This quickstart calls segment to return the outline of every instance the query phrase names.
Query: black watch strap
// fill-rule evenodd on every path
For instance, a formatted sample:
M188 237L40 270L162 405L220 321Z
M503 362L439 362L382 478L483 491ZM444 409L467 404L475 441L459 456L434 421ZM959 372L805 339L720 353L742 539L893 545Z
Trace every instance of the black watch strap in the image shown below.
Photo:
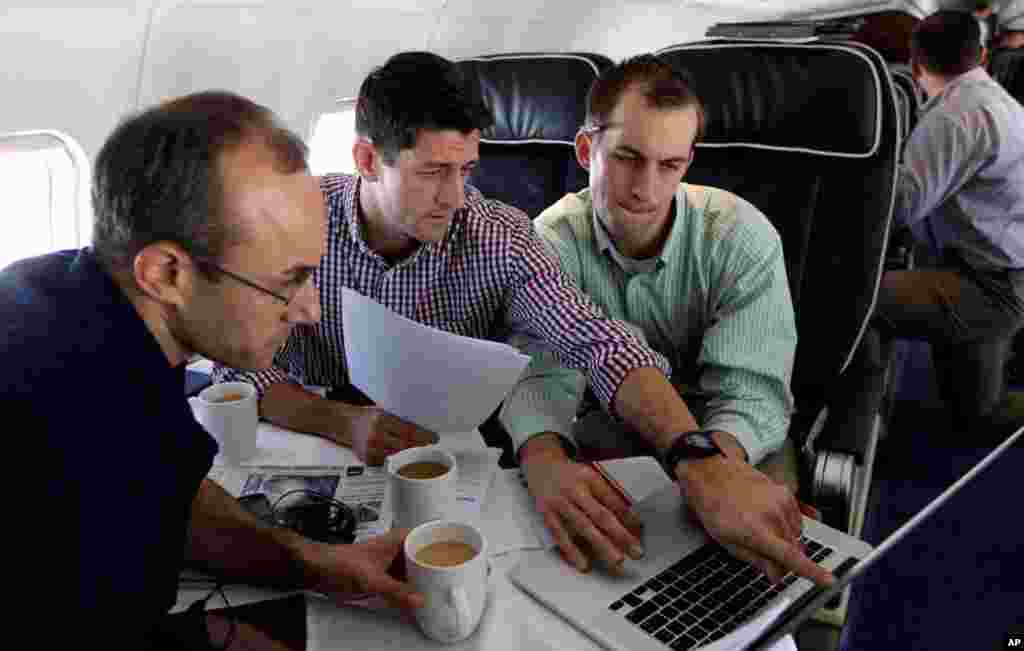
M674 478L674 468L681 460L706 458L717 455L727 456L715 441L710 430L696 430L694 431L686 432L676 437L671 445L664 453L661 460L666 473Z

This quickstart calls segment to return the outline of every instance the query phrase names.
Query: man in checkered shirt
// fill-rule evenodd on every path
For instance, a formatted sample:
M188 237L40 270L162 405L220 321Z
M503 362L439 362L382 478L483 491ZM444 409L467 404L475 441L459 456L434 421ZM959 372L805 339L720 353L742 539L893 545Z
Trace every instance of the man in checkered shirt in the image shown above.
M297 326L270 370L244 373L217 367L217 381L242 379L258 386L262 417L283 427L319 435L352 448L359 458L376 465L399 449L436 442L437 437L365 401L349 386L341 318L341 288L349 287L418 322L464 336L504 340L514 332L545 343L565 366L581 371L604 407L665 450L679 434L699 429L691 413L667 379L669 362L633 335L626 324L609 319L561 272L558 261L521 210L487 198L465 182L478 160L481 131L493 122L488 110L451 62L427 52L409 52L395 55L365 79L359 93L353 154L358 174L324 176L321 183L329 214L327 252L314 276L323 309L319 324ZM581 537L609 568L620 568L625 559L642 557L639 521L626 504L590 466L572 461L573 443L556 433L565 415L546 413L541 407L559 403L539 394L534 405L519 390L517 409L503 409L501 420L515 443L518 460L527 472L530 489L566 560L587 572L591 562L572 540ZM723 530L761 555L802 574L819 577L822 571L793 546L782 546L781 535L800 523L797 504L766 498L750 474L727 472L693 473L702 489L750 496L749 509L724 515ZM301 384L331 386L330 400L305 391ZM557 381L537 391L559 390Z

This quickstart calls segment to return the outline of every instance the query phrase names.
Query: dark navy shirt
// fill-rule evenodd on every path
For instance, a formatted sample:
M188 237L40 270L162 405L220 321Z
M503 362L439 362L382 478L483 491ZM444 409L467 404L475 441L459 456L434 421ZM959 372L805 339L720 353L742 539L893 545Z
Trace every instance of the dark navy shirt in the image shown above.
M194 419L184 397L184 365L172 367L138 313L97 262L94 254L88 250L66 251L17 262L0 272L0 410L7 423L18 423L6 435L26 443L36 480L29 485L33 493L22 496L49 508L31 509L18 530L24 547L20 553L32 575L32 588L49 594L58 615L41 635L72 635L82 647L141 649L153 645L154 628L174 604L191 503L216 454L216 443Z

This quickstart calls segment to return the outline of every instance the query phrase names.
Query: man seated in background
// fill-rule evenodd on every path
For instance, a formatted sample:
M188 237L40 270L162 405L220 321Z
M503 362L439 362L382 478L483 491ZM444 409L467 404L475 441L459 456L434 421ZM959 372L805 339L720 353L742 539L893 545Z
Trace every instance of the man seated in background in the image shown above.
M754 500L784 489L751 467L783 447L793 405L789 385L797 338L780 237L766 218L751 204L725 190L682 183L703 129L703 108L686 76L653 55L630 58L603 71L588 93L586 122L576 137L577 161L589 171L589 187L552 205L535 220L536 229L558 255L563 269L609 316L627 321L640 330L652 346L672 361L672 381L695 411L700 430L692 444L731 451L735 471L757 476L760 483L750 497ZM577 443L602 455L623 452L630 455L658 454L653 438L608 418L588 401L573 429ZM583 396L582 385L563 375L563 390L550 398L568 402L551 410L571 413ZM672 469L680 480L699 462L688 459Z
M987 52L993 45L993 36L995 31L997 20L997 15L992 0L977 0L971 14L978 20L980 32L980 40L982 47L982 57L983 65L987 58Z
M998 33L993 49L1015 49L1024 48L1024 0L1012 0L1001 7L997 15Z
M380 593L406 608L422 606L422 596L387 570L402 555L403 529L362 544L341 547L318 543L259 522L207 476L218 446L193 417L183 395L186 361L195 353L246 369L266 368L294 325L317 323L320 303L309 277L323 255L325 213L318 185L308 173L302 142L280 126L269 110L232 94L212 92L187 96L152 108L121 124L101 148L94 166L93 203L95 222L92 247L22 260L0 272L0 360L0 405L6 418L31 428L29 457L44 469L35 510L17 523L27 536L19 554L33 569L30 609L52 613L56 621L71 613L70 628L43 626L42 640L66 634L79 646L120 649L217 649L232 639L246 648L280 648L258 629L196 608L170 617L183 564L197 565L225 580L317 590L337 598L368 592Z
M321 435L352 448L361 459L380 464L389 453L434 441L437 437L372 405L353 403L345 359L340 300L344 286L360 292L410 319L464 336L501 340L514 332L545 343L561 363L584 373L602 406L642 432L657 449L667 451L686 433L699 429L688 408L667 380L665 358L641 343L624 324L606 318L569 279L521 211L484 197L465 180L478 160L481 131L493 122L477 91L449 61L427 52L398 53L364 80L358 97L354 154L358 175L328 175L321 180L329 211L328 250L318 274L325 315L320 325L297 327L270 370L250 374L217 368L217 380L246 378L260 387L262 416L285 427ZM557 418L545 411L546 402L524 399L502 413L502 421L513 437L530 489L565 559L586 572L591 560L573 540L585 540L594 554L610 568L643 554L635 516L592 468L571 460L572 448L555 429ZM743 447L724 437L716 442L724 451L718 458L696 461L681 480L713 533L776 577L791 570L826 583L831 576L806 558L798 543L801 523L796 499L745 464ZM332 387L339 400L326 400L304 390L298 382Z
M1024 48L1024 29L1003 29L1000 32L996 42L996 49L1015 49ZM1024 16L1020 21L1024 28Z
M908 226L917 242L938 261L935 267L884 273L876 312L896 337L929 340L942 396L951 405L956 426L965 430L981 430L1015 418L1006 405L1005 367L1014 333L1024 325L1024 108L980 67L979 23L968 13L942 10L926 18L914 30L911 43L913 73L929 98L922 108L918 124L908 138L899 174L893 226Z

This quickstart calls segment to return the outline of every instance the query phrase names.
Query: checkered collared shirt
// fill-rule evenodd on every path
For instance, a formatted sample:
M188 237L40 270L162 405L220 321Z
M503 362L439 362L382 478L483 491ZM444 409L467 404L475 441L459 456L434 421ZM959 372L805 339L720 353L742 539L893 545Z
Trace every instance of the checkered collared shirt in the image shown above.
M392 266L366 245L357 211L360 178L348 175L329 175L320 181L329 211L328 248L316 273L323 312L320 324L296 326L272 367L264 371L244 373L217 366L213 374L217 381L242 380L254 383L261 393L274 382L293 382L332 387L345 386L349 381L344 351L341 297L343 287L351 288L408 318L459 335L504 342L511 333L521 333L547 343L562 364L585 373L598 398L607 406L625 377L636 368L654 366L669 374L668 360L639 341L623 324L609 319L562 273L557 258L535 231L526 215L516 208L486 198L476 189L467 185L465 206L457 211L445 236L439 242L423 244L409 258Z

